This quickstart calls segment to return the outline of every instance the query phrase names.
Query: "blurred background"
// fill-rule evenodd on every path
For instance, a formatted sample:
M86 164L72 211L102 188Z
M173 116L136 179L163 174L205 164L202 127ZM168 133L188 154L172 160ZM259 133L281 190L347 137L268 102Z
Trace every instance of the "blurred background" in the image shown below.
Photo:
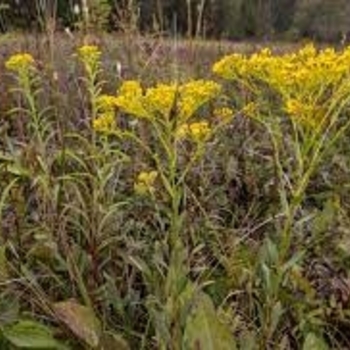
M171 36L175 33L180 36L189 37L197 37L210 39L249 40L299 40L303 38L309 38L316 41L335 42L339 43L346 42L350 32L350 0L344 0L1 0L0 5L0 29L3 33L13 31L32 31L65 30L71 32L80 29L89 29L122 33L128 31L136 31L143 34L157 34Z

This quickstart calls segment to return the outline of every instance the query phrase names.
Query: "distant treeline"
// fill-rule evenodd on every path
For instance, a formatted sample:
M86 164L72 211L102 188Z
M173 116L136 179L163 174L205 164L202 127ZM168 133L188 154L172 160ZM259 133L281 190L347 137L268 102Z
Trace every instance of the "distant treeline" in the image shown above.
M165 35L176 33L185 36L197 36L210 38L233 39L296 39L307 37L317 40L336 41L346 40L347 36L350 31L350 0L344 0L4 0L0 1L0 27L3 32L17 29L24 30L41 30L69 28L75 30L80 28L87 29L96 29L112 31L137 31L145 33L161 33Z

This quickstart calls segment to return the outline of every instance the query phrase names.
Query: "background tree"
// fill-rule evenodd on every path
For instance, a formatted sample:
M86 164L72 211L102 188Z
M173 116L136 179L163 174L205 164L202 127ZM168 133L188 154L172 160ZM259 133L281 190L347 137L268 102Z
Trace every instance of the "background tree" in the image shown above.
M201 36L218 39L222 38L235 40L288 38L297 39L304 37L310 37L317 40L338 41L345 37L350 30L350 2L346 0L32 0L0 0L0 27L1 31L16 30L47 30L47 25L54 22L56 28L69 27L74 28L83 17L89 24L90 30L101 29L108 30L125 31L127 27L143 33L155 32L159 34L176 34L190 37ZM80 12L76 13L77 7Z

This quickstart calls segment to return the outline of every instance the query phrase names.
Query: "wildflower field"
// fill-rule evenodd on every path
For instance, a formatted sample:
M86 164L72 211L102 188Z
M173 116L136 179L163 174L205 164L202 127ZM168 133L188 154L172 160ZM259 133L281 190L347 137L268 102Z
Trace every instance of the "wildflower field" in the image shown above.
M318 48L311 44L293 47L251 48L205 44L195 47L193 43L174 42L165 48L152 41L140 44L138 53L132 49L136 44L131 40L118 47L106 42L65 44L57 40L58 50L38 48L32 43L10 41L1 56L0 109L0 349L82 349L241 350L290 349L318 350L350 348L350 148L350 48Z

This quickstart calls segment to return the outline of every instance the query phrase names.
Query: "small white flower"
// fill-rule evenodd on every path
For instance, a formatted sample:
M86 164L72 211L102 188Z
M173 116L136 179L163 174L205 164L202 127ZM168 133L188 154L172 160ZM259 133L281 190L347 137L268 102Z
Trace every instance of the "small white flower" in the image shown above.
M76 3L73 8L73 12L75 15L79 15L81 11L80 10L80 6Z
M116 66L118 77L121 78L122 76L122 65L120 61L117 61Z

